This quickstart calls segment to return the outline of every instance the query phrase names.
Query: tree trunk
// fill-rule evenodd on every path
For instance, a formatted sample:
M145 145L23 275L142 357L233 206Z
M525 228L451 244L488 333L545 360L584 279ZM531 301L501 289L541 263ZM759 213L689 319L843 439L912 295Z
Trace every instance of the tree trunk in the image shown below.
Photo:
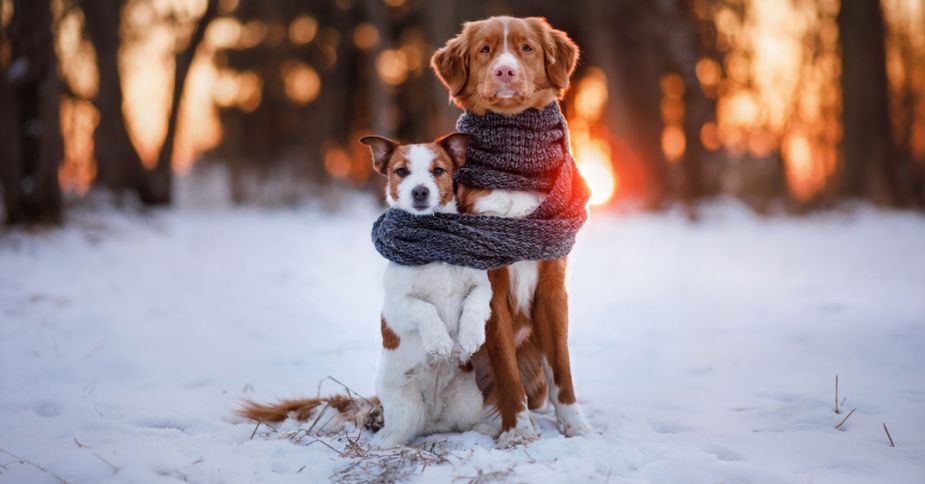
M700 132L715 107L706 97L696 73L696 66L703 53L698 32L697 20L690 0L663 0L657 3L664 26L661 32L665 54L670 70L679 74L684 81L685 87L683 100L684 106L683 130L686 143L684 154L680 161L680 186L677 190L686 207L688 217L693 220L697 218L697 203L706 193L704 185L704 161L705 151L701 141Z
M611 143L613 162L619 181L618 197L622 199L634 199L642 203L645 209L656 210L662 208L666 199L665 159L661 151L660 140L663 124L660 113L660 101L659 80L663 70L659 62L659 43L658 32L652 29L657 7L651 2L614 1L601 3L586 1L578 9L582 14L581 23L587 26L588 37L584 39L584 63L597 66L607 73L607 87L608 95L604 116L614 138Z
M94 132L94 152L97 164L97 182L112 190L118 197L127 191L142 192L146 183L145 170L140 157L132 143L127 130L123 109L123 94L118 67L119 29L122 2L107 0L81 0L81 6L85 14L86 31L95 48L99 82L98 93L93 101L99 112L99 122Z
M0 124L4 138L0 152L0 161L7 223L60 223L62 215L62 200L58 179L58 168L63 156L63 145L59 119L60 97L60 83L51 27L52 15L49 1L17 0L14 4L14 12L9 29L11 48L11 65L4 70L0 86Z
M197 50L203 39L209 23L218 15L218 0L209 0L206 10L198 22L185 49L177 57L175 63L175 74L173 91L165 139L159 154L157 163L149 178L146 204L169 204L171 199L172 169L171 163L173 157L176 133L181 102L186 80Z
M879 203L894 204L898 202L892 176L893 150L891 135L885 53L885 29L883 15L879 0L852 0L842 2L838 16L839 40L842 53L842 90L844 134L842 144L844 165L842 170L841 191L843 196L854 198L868 198Z

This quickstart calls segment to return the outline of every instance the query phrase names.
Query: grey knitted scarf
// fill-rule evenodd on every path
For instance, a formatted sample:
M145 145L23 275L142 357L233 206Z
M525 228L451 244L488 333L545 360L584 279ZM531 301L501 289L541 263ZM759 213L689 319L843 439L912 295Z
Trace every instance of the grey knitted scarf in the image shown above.
M569 253L575 241L575 236L587 218L586 204L590 193L570 153L566 122L556 102L541 110L531 109L519 114L508 116L492 113L481 116L466 112L458 119L457 130L473 135L468 146L467 163L453 175L456 181L468 187L542 192L547 195L543 203L531 214L524 218L510 218L456 214L415 215L399 209L389 209L373 224L372 239L376 248L385 258L403 265L420 265L438 261L480 269L489 269L509 265L516 261L556 259Z

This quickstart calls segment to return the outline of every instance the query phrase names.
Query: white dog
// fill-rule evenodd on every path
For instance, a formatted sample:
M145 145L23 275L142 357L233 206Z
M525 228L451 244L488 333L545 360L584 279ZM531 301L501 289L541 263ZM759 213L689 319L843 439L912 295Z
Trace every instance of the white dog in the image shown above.
M403 266L390 261L384 274L385 294L381 323L383 348L375 387L383 408L384 426L377 434L375 443L383 448L406 443L418 435L438 432L470 430L479 423L484 401L468 359L485 341L485 324L490 315L491 288L485 271L437 262L419 266ZM370 147L375 169L388 178L387 199L390 206L421 216L427 216L437 212L456 212L452 175L465 161L468 135L454 133L427 144L401 145L383 137L367 136L360 141Z

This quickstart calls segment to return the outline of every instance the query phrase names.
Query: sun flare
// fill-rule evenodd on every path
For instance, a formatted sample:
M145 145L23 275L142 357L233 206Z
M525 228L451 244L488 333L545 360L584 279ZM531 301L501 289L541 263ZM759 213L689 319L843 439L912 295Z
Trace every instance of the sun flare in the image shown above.
M585 179L591 191L589 205L600 205L610 200L616 190L616 180L610 162L610 149L603 141L589 139L579 143L575 148L576 161L580 172Z
M592 133L592 127L602 116L608 94L605 74L598 67L590 67L584 77L577 83L574 101L574 116L569 120L573 153L580 172L585 179L591 192L589 205L602 205L611 199L616 190L617 183L612 164L610 145L603 139L595 137Z

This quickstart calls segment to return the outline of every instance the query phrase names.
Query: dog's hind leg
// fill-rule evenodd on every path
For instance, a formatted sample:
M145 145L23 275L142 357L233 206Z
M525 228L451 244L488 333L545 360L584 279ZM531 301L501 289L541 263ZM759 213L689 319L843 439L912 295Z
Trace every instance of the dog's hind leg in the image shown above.
M425 425L428 419L428 412L419 388L415 384L406 383L398 386L380 386L378 390L383 409L384 423L383 427L376 435L372 443L378 447L385 448L406 444L425 430Z
M461 369L444 391L445 393L442 411L439 420L435 422L430 432L439 432L458 431L463 432L471 430L480 422L483 405L483 397L475 381L474 375L471 369L467 371Z

